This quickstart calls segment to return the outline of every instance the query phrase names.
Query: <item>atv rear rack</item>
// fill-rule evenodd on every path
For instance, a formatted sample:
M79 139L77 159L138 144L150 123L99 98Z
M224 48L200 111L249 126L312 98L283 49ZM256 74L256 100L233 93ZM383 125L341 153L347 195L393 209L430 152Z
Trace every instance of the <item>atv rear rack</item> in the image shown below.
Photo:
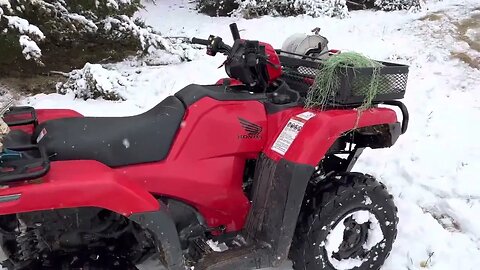
M44 176L50 170L50 164L48 156L45 149L35 144L29 144L25 145L6 146L8 147L5 151L0 153L0 184L30 180ZM32 125L35 127L38 125L38 121L35 109L31 107L23 106L21 107L11 107L4 114L3 119L9 127Z
M322 67L323 60L321 59L306 55L301 55L278 50L283 72L282 79L293 89L299 92L302 96L306 96L308 92L314 84L316 76ZM331 97L330 103L337 105L355 105L362 104L366 98L368 86L370 84L375 72L375 68L366 67L368 68L345 67L340 69L337 77L338 87L335 91L335 95ZM376 104L392 100L402 99L405 95L408 77L409 66L405 65L377 61L383 65L378 68L378 75L379 80L377 93L372 102Z
M12 127L17 126L21 126L33 124L34 128L38 125L38 121L36 112L34 108L33 107L25 106L20 106L18 107L12 107L7 110L3 116L3 119L8 126ZM24 116L29 116L27 117Z

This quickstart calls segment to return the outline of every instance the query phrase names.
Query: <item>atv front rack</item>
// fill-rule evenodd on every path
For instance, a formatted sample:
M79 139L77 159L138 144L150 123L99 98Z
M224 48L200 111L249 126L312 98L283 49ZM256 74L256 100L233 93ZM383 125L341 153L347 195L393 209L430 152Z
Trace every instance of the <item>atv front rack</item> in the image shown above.
M10 148L9 147L8 152L0 153L0 184L36 179L45 175L50 170L50 164L48 156L45 150L37 145L26 145Z

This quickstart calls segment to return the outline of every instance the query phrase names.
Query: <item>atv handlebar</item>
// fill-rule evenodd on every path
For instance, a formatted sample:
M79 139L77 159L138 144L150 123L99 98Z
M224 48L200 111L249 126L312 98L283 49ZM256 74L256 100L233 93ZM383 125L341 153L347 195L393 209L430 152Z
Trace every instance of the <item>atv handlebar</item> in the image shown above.
M197 38L193 37L195 38L192 38L191 42L192 44L196 44L208 46L210 45L210 41L208 40Z
M231 25L230 23L230 28L232 35L232 36L234 40L235 41L240 39L240 36L238 28L236 23L232 23Z
M214 56L219 52L224 54L228 54L232 47L224 43L220 37L211 35L208 39L192 38L191 43L193 44L197 44L207 46L207 54L213 56ZM240 36L238 28L236 24L232 23L231 25L230 23L230 28L234 41L239 40Z
M197 38L192 38L191 43L194 44L204 45L207 46L207 54L211 56L215 56L218 52L225 54L229 53L231 49L231 47L223 42L222 38L216 36L210 35L209 39L208 40Z

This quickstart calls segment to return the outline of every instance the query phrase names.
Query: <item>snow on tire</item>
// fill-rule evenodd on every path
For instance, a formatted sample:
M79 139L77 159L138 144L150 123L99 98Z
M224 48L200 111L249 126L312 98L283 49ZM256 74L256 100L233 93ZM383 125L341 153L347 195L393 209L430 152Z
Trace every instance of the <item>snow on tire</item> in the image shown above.
M330 178L315 199L314 211L299 222L290 252L290 256L294 263L294 269L299 270L365 270L369 269L378 270L383 264L390 252L397 233L397 209L394 204L393 198L387 191L385 186L377 181L371 176L358 173L343 173Z

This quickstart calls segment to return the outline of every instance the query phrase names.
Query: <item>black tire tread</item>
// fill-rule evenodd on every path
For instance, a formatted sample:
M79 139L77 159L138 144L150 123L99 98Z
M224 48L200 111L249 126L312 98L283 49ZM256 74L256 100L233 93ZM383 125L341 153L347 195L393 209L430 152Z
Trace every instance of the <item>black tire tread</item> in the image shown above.
M395 206L392 195L388 193L386 186L382 183L378 181L371 175L355 172L349 172L347 173L339 173L334 175L328 179L324 186L320 188L314 198L313 206L315 210L313 213L303 218L303 220L299 219L290 251L290 258L293 262L295 270L301 270L310 269L306 267L309 258L303 258L304 250L308 247L310 231L317 229L312 227L319 215L319 213L326 212L328 213L334 210L340 203L339 199L344 193L369 189L385 199L389 208L394 210L395 224L393 234L393 241L397 236L398 212L398 208ZM390 253L388 251L387 258Z

